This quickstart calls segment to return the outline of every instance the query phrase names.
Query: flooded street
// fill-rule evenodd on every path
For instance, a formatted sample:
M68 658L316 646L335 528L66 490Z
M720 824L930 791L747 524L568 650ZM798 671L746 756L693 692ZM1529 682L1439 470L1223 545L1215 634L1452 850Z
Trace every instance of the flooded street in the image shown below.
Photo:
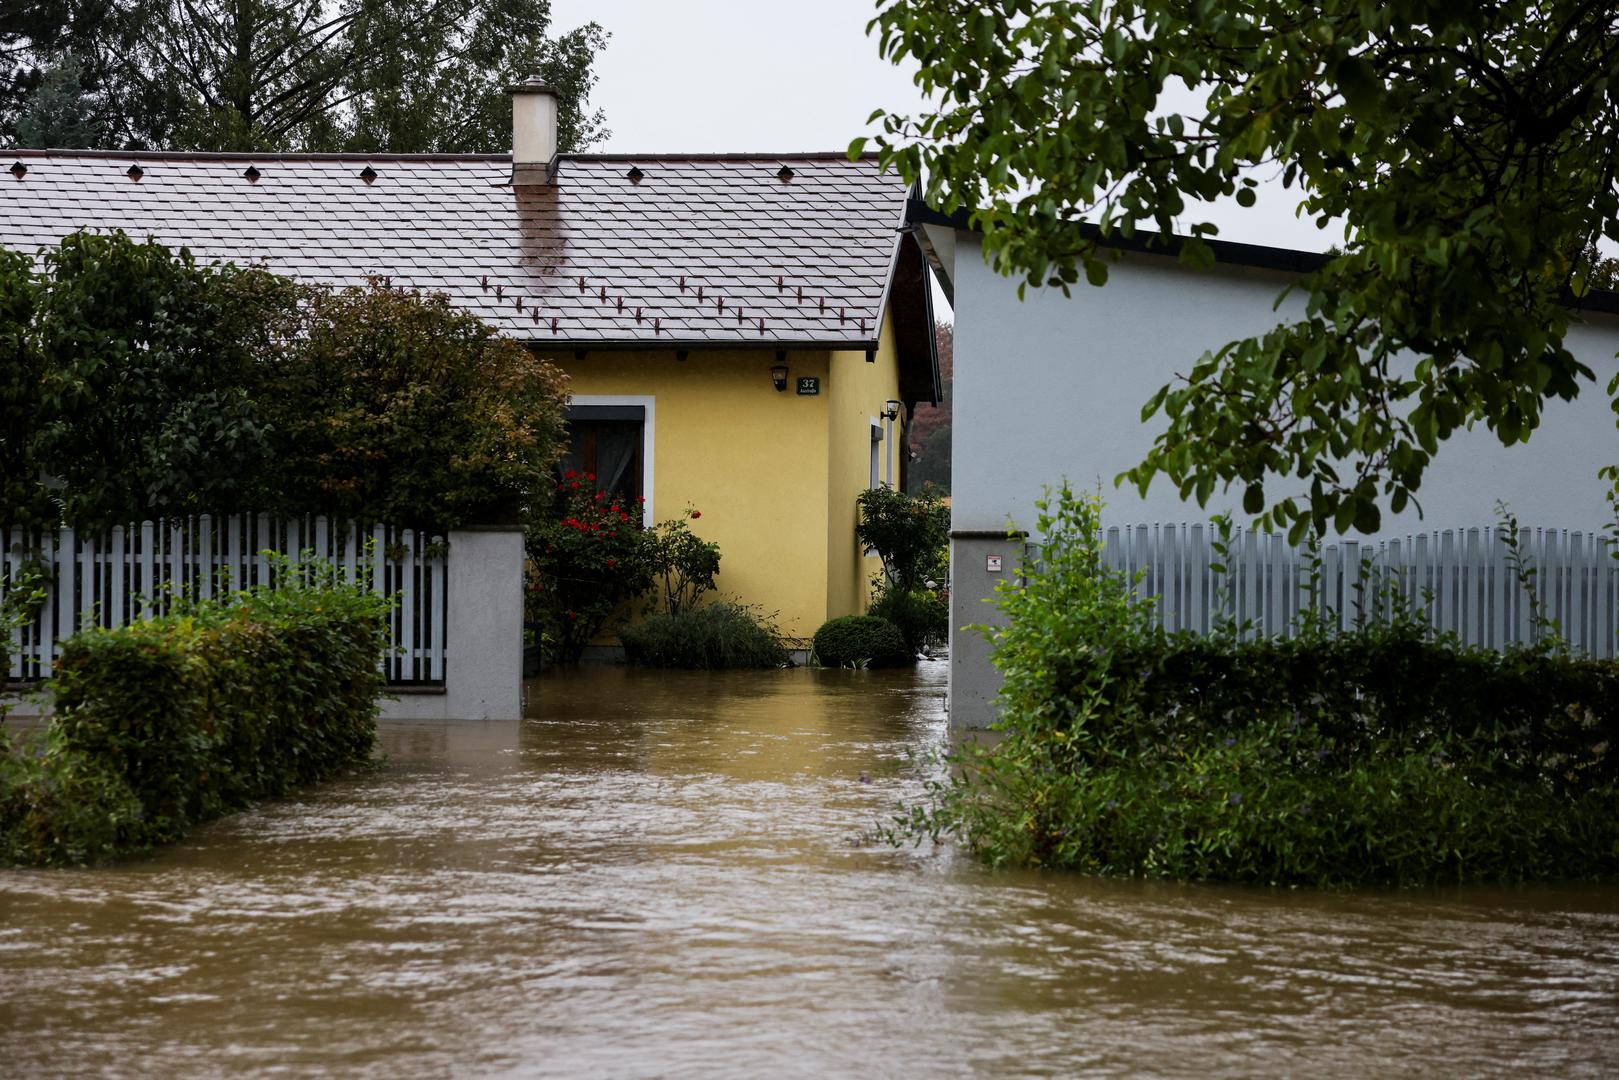
M1573 887L1340 895L985 872L946 851L859 846L856 837L921 788L910 759L944 744L942 662L911 672L658 673L604 667L529 684L531 719L521 724L385 724L384 770L200 828L186 844L114 868L79 872L0 871L0 1076L215 1077L219 1075L685 1077L1199 1075L1611 1075L1619 1065L1619 889Z

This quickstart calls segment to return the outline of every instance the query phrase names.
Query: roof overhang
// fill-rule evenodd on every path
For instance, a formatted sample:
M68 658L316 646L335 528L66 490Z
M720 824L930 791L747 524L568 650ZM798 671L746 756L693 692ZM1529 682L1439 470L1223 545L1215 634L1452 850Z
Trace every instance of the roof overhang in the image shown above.
M914 186L907 201L906 221L913 229L929 254L929 261L940 273L947 297L954 303L953 281L956 234L984 232L967 209L945 214L925 204ZM1332 258L1325 253L1207 238L1203 241L1210 248L1218 265L1252 268L1294 274L1306 274L1324 267ZM1104 236L1099 227L1086 221L1074 225L1081 239L1098 241L1112 250L1172 257L1178 256L1189 238L1181 235L1139 230L1126 237L1116 231ZM1580 298L1569 296L1568 305L1582 312L1619 314L1619 292L1593 291ZM948 266L949 277L940 269Z

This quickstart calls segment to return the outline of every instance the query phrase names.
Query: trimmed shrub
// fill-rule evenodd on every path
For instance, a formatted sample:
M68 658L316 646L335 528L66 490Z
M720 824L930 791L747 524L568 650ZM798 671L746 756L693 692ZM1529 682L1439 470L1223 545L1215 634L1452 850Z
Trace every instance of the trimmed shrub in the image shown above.
M657 612L638 624L625 626L618 632L630 663L651 667L695 669L750 669L782 667L788 663L788 654L782 636L772 622L739 603L723 602L700 608L687 608L676 614Z
M914 662L914 653L908 650L899 629L885 619L867 615L837 617L827 621L817 630L813 638L813 649L818 662L824 667L864 666L873 668L906 665Z
M1239 640L1232 631L1207 637L1163 633L1128 578L1103 564L1098 499L1079 499L1065 488L1041 507L1044 560L1024 568L1026 588L1001 587L1000 604L1010 623L995 633L995 663L1004 675L998 740L960 750L947 777L931 783L932 800L902 818L893 838L956 835L985 862L1063 868L1105 874L1330 886L1619 877L1619 664L1570 656L1552 644L1500 653L1465 648L1406 617L1340 634L1317 628L1296 640Z
M192 825L367 765L374 748L387 603L362 589L337 583L326 581L253 590L224 603L197 603L182 613L110 630L87 630L64 642L55 682L56 716L44 735L0 763L0 850L12 861L40 864L87 863L181 838Z

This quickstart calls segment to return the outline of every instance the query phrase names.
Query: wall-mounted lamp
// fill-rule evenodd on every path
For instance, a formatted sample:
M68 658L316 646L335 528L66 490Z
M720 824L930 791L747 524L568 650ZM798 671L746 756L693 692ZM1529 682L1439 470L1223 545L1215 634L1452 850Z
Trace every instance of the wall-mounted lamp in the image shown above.
M779 363L771 367L770 372L773 385L778 392L784 392L787 386L789 370L786 364Z
M899 401L890 399L885 402L883 410L880 412L880 416L885 419L891 421L897 420L899 416L902 405Z

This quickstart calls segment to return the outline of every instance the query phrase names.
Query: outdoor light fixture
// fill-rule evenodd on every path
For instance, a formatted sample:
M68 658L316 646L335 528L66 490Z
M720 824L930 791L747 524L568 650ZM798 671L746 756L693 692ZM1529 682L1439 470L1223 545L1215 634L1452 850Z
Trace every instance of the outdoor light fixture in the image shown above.
M789 370L786 364L779 363L771 367L770 372L773 385L778 392L784 392L787 386Z
M897 420L901 409L901 402L891 399L886 401L883 409L880 414L885 419L891 421Z

